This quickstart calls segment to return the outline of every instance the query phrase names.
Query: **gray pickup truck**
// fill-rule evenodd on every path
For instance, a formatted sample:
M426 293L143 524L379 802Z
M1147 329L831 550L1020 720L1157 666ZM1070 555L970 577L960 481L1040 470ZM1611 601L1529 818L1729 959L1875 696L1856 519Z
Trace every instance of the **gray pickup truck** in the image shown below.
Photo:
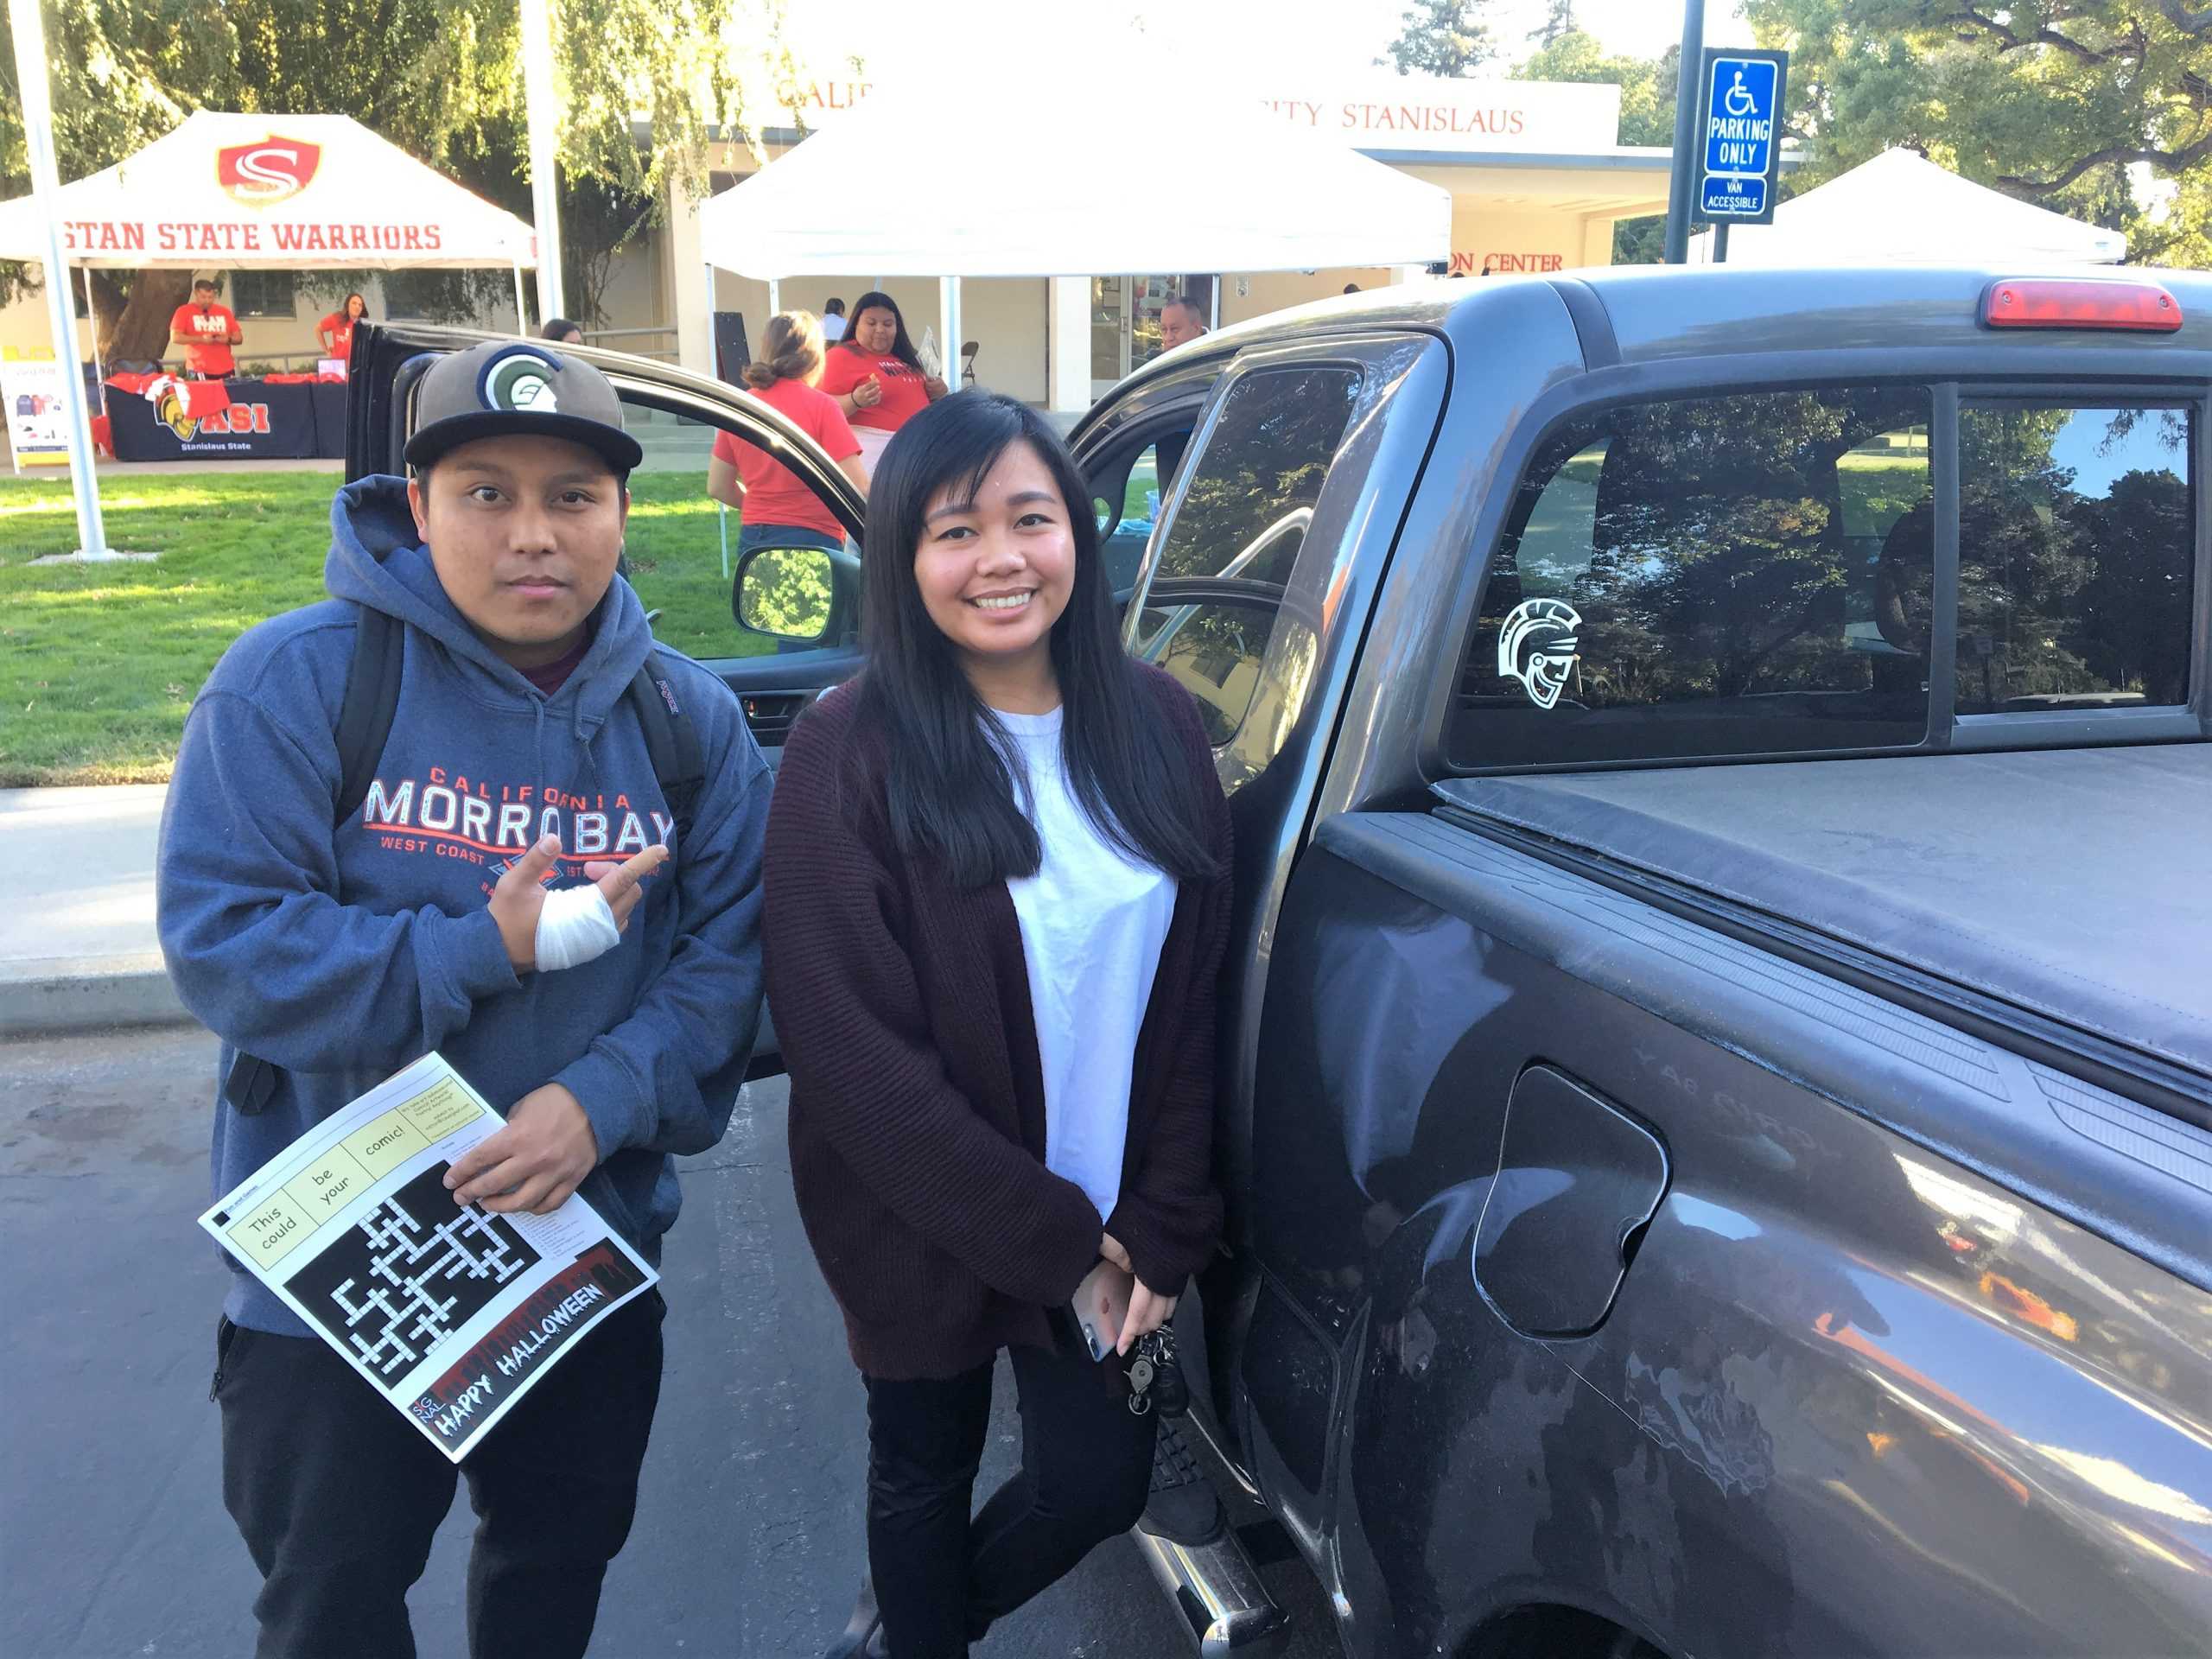
M2212 280L2166 272L2051 279L1993 272L1697 270L1422 285L1287 312L1200 340L1124 382L1072 435L1128 605L1127 643L1189 685L1209 721L1238 830L1237 912L1221 1049L1229 1248L1178 1319L1196 1403L1172 1433L1141 1542L1208 1654L1264 1649L1284 1627L1244 1545L1263 1529L1303 1558L1351 1656L2194 1656L2212 1652ZM777 627L782 650L719 663L772 749L798 708L855 661L850 571L825 568L815 613L793 620L787 559L732 572L734 627ZM858 532L857 505L799 436L710 383L607 356L627 397L664 417L777 436ZM356 471L377 469L405 426L404 376L442 340L386 330L355 381Z

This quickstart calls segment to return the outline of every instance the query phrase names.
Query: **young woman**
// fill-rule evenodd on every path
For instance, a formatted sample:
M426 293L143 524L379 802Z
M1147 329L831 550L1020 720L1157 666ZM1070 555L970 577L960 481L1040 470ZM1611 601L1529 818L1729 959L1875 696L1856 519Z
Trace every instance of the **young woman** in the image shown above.
M354 324L365 318L367 308L365 297L357 292L348 294L340 308L321 319L316 327L317 336L326 356L341 359L348 358Z
M867 1529L873 1589L839 1653L862 1652L876 1605L891 1659L950 1659L1141 1513L1155 1429L1114 1390L1114 1356L1094 1363L1065 1313L1079 1283L1103 1257L1135 1272L1120 1348L1161 1325L1217 1241L1222 1206L1211 1179L1216 985L1228 922L1230 818L1193 702L1175 682L1123 655L1084 480L1049 424L1012 398L967 391L917 414L887 454L869 494L864 671L804 715L785 747L764 862L766 979L790 1076L790 1155L801 1213L868 1388L870 1453ZM971 1487L985 1440L995 1355L1009 1348L1025 1425L1021 1470L970 1520Z
M870 290L855 302L844 337L829 354L820 385L822 391L837 400L862 444L863 466L872 473L892 438L916 414L947 393L945 382L924 372L897 305L887 293Z
M842 548L844 528L822 501L794 473L760 447L725 432L717 437L710 460L707 491L715 500L743 511L740 554L761 546ZM750 395L774 408L813 438L865 493L868 482L858 460L860 446L835 401L816 389L825 351L817 319L809 312L791 311L772 316L762 334L761 354L742 374ZM731 604L735 613L739 594L734 583Z

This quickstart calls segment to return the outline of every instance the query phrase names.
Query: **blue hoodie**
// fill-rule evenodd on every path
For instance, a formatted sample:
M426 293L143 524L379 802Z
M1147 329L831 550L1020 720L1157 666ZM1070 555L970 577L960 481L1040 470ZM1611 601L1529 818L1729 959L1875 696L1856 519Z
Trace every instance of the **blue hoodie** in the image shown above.
M580 1193L651 1261L681 1201L671 1154L704 1151L723 1135L750 1055L760 1008L760 867L771 777L734 696L717 677L652 639L637 595L618 579L599 607L588 654L556 694L546 698L479 638L448 599L416 534L402 480L374 476L343 489L334 501L325 602L267 620L240 637L214 670L190 712L164 811L157 870L158 932L183 1003L222 1040L221 1077L241 1050L281 1068L276 1091L259 1113L244 1116L217 1094L213 1192L223 1194L311 1126L424 1052L437 1048L497 1109L553 1081L571 1090L588 1116L602 1160ZM664 840L672 856L649 882L618 948L577 969L518 976L486 905L493 884L514 857L545 832L562 837L561 878L579 882L584 857L622 857ZM334 738L359 606L375 607L406 624L404 686L375 783L361 810L334 830L341 769ZM701 737L707 776L683 846L625 691L649 652ZM241 1326L304 1336L307 1326L237 1266L226 1311Z

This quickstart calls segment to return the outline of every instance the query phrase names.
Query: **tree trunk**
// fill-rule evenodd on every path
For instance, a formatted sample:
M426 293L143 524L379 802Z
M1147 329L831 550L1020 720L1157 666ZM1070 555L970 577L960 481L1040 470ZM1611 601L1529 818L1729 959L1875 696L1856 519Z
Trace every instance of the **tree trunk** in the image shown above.
M190 298L192 273L187 270L143 270L130 274L126 300L119 273L94 272L93 302L104 361L158 360L182 350L169 344L169 323L175 309Z

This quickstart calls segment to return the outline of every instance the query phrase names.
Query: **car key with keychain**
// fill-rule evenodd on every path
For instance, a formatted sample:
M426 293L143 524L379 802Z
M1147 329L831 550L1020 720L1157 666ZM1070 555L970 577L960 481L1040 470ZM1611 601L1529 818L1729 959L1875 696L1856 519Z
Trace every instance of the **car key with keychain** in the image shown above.
M1121 1360L1113 1371L1127 1387L1127 1405L1133 1414L1144 1415L1157 1408L1164 1415L1179 1415L1189 1408L1188 1385L1178 1357L1173 1332L1164 1326L1139 1338L1125 1358L1117 1355L1118 1333L1124 1324L1135 1281L1130 1273L1102 1260L1084 1280L1071 1301L1070 1311L1093 1361L1103 1363L1111 1357Z

